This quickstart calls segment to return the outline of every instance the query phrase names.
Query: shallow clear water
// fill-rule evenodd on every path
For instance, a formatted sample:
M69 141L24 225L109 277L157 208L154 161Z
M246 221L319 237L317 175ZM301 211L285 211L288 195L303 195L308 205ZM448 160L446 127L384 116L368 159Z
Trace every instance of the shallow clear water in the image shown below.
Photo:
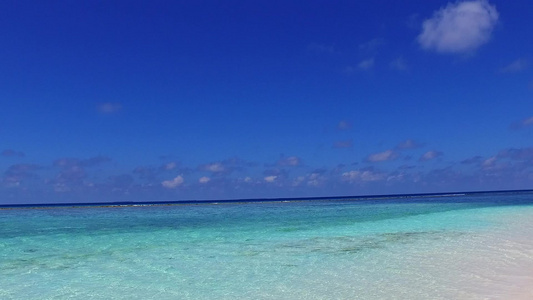
M506 299L533 279L533 194L498 195L357 201L318 201L228 204L121 207L92 207L0 210L0 299L7 299L156 299L469 299Z

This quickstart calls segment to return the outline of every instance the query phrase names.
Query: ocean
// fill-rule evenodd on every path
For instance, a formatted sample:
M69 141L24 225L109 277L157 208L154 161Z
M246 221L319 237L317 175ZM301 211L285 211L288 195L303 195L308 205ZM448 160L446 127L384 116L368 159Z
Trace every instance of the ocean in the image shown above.
M450 195L344 199L321 199L297 201L269 201L168 205L152 205L8 207L0 208L0 299L351 299L533 299L533 192L511 193Z

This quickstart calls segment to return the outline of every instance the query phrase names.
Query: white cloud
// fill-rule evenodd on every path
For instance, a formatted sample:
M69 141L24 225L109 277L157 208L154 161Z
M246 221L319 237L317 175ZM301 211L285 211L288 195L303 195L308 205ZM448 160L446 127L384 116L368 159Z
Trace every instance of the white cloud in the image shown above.
M271 183L275 181L278 177L279 176L272 175L270 176L263 177L265 178L263 179L267 182L270 182Z
M171 189L175 188L183 184L184 180L185 179L181 176L183 175L178 175L178 176L171 180L168 180L164 181L161 183L163 187Z
M404 181L406 176L406 173L402 172L401 173L390 175L386 178L386 181L389 182L395 182L393 181L399 182Z
M199 178L199 183L200 183L204 184L209 182L211 179L208 177L204 176L204 177Z
M354 170L353 170L348 172L344 172L342 175L342 179L343 181L352 182L370 182L377 181L385 179L385 175L381 173L376 172L369 170L362 171Z
M304 184L308 186L317 187L323 186L324 184L327 180L327 178L323 176L320 172L312 172L314 173L307 174L304 176L299 176L295 178L292 182L292 186L296 187L297 186L301 186Z
M107 102L109 103L102 103L97 106L99 112L105 114L111 114L121 110L122 106L121 104L117 103L113 103Z
M215 173L217 173L224 172L226 169L223 164L219 162L214 162L216 163L207 164L203 166L202 167L203 170L209 171Z
M391 160L397 158L397 153L392 150L386 150L386 151L369 155L367 158L367 161L373 162L377 162Z
M283 157L278 160L277 164L280 166L297 166L301 164L301 159L295 156L290 156L288 157Z
M307 185L310 186L318 187L323 185L326 179L318 173L311 173L308 177Z
M299 186L305 181L305 177L303 176L299 176L295 178L292 183L292 186Z
M370 70L374 65L374 58L370 58L362 61L358 64L358 68L361 70Z
M487 159L482 163L482 167L485 168L489 168L493 167L496 161L496 157L494 156L492 157L491 157Z
M64 183L55 183L54 186L54 191L57 192L61 193L64 192L68 192L72 189L69 187Z
M528 61L524 59L518 59L501 69L501 72L506 73L514 73L519 72L526 69L528 66Z
M164 167L165 170L171 170L175 168L176 168L177 164L175 162L171 162L164 165Z
M428 151L422 155L419 160L422 161L427 161L435 158L442 155L442 152L436 151Z
M4 176L0 178L0 185L3 181L7 186L19 186L21 182L27 179L34 178L36 177L36 173L35 175L34 172L42 168L38 165L32 164L16 164L11 166L4 172Z
M445 7L435 12L432 18L425 20L422 25L422 32L418 37L418 41L425 50L434 50L441 53L467 53L473 51L488 41L497 22L499 15L495 7L491 5L485 0L476 0L474 1L466 1L454 3L450 3Z

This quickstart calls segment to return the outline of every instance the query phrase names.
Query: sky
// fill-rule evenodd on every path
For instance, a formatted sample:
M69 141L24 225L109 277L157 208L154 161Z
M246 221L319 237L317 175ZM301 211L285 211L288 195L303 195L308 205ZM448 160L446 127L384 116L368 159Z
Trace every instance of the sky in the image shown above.
M444 0L308 1L66 1L42 1L0 1L0 204L138 201L160 201L339 196L519 189L533 189L533 2L528 0L452 1Z

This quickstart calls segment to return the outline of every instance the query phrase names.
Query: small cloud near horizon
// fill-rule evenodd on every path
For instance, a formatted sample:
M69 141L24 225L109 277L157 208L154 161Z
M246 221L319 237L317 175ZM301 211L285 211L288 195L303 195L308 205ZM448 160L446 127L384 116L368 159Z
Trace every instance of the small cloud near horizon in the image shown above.
M433 151L428 151L422 155L419 159L419 161L428 161L443 155L443 153L439 151L437 151L431 150Z
M226 171L226 167L220 162L213 162L215 163L211 163L198 166L200 170L204 171L208 171L214 173L220 173Z
M178 175L178 176L170 180L166 180L162 182L161 183L162 186L169 189L173 189L183 184L184 180L183 176L182 175Z
M489 158L484 160L481 164L482 168L484 169L488 169L494 167L495 163L497 159L496 156L493 156Z
M277 162L276 164L279 166L297 166L301 165L302 162L300 158L296 156L290 156L286 157L282 156Z
M267 182L271 183L275 182L278 177L279 176L273 175L268 176L264 177L264 181Z
M205 176L200 178L199 179L199 183L203 184L208 183L211 179L209 177Z
M467 164L465 165L474 164L480 164L483 159L481 156L478 155L476 156L465 159L459 162L462 164Z
M372 182L377 181L384 180L386 176L384 173L377 172L372 170L353 170L346 172L342 173L341 178L341 180L346 182L353 183Z
M0 182L7 186L20 186L21 182L27 179L36 177L37 176L34 172L38 170L42 169L42 167L36 164L16 164L11 166L4 172L4 176L0 178Z
M493 30L498 21L499 14L495 7L485 0L476 0L474 1L466 1L451 3L435 12L431 18L425 20L422 25L422 31L418 37L418 41L422 48L426 50L433 50L439 53L466 54L474 52L478 48L489 41Z
M224 176L236 172L243 171L250 167L254 167L258 164L251 162L247 161L234 156L233 158L229 158L224 160L199 165L196 170L203 171L207 171L212 173L212 175L220 176Z
M403 150L408 149L412 149L419 148L423 146L422 144L417 142L412 139L407 139L407 140L400 142L396 147L396 149Z
M395 151L391 150L387 150L382 152L372 154L367 157L366 160L368 162L379 162L397 159L398 155Z

